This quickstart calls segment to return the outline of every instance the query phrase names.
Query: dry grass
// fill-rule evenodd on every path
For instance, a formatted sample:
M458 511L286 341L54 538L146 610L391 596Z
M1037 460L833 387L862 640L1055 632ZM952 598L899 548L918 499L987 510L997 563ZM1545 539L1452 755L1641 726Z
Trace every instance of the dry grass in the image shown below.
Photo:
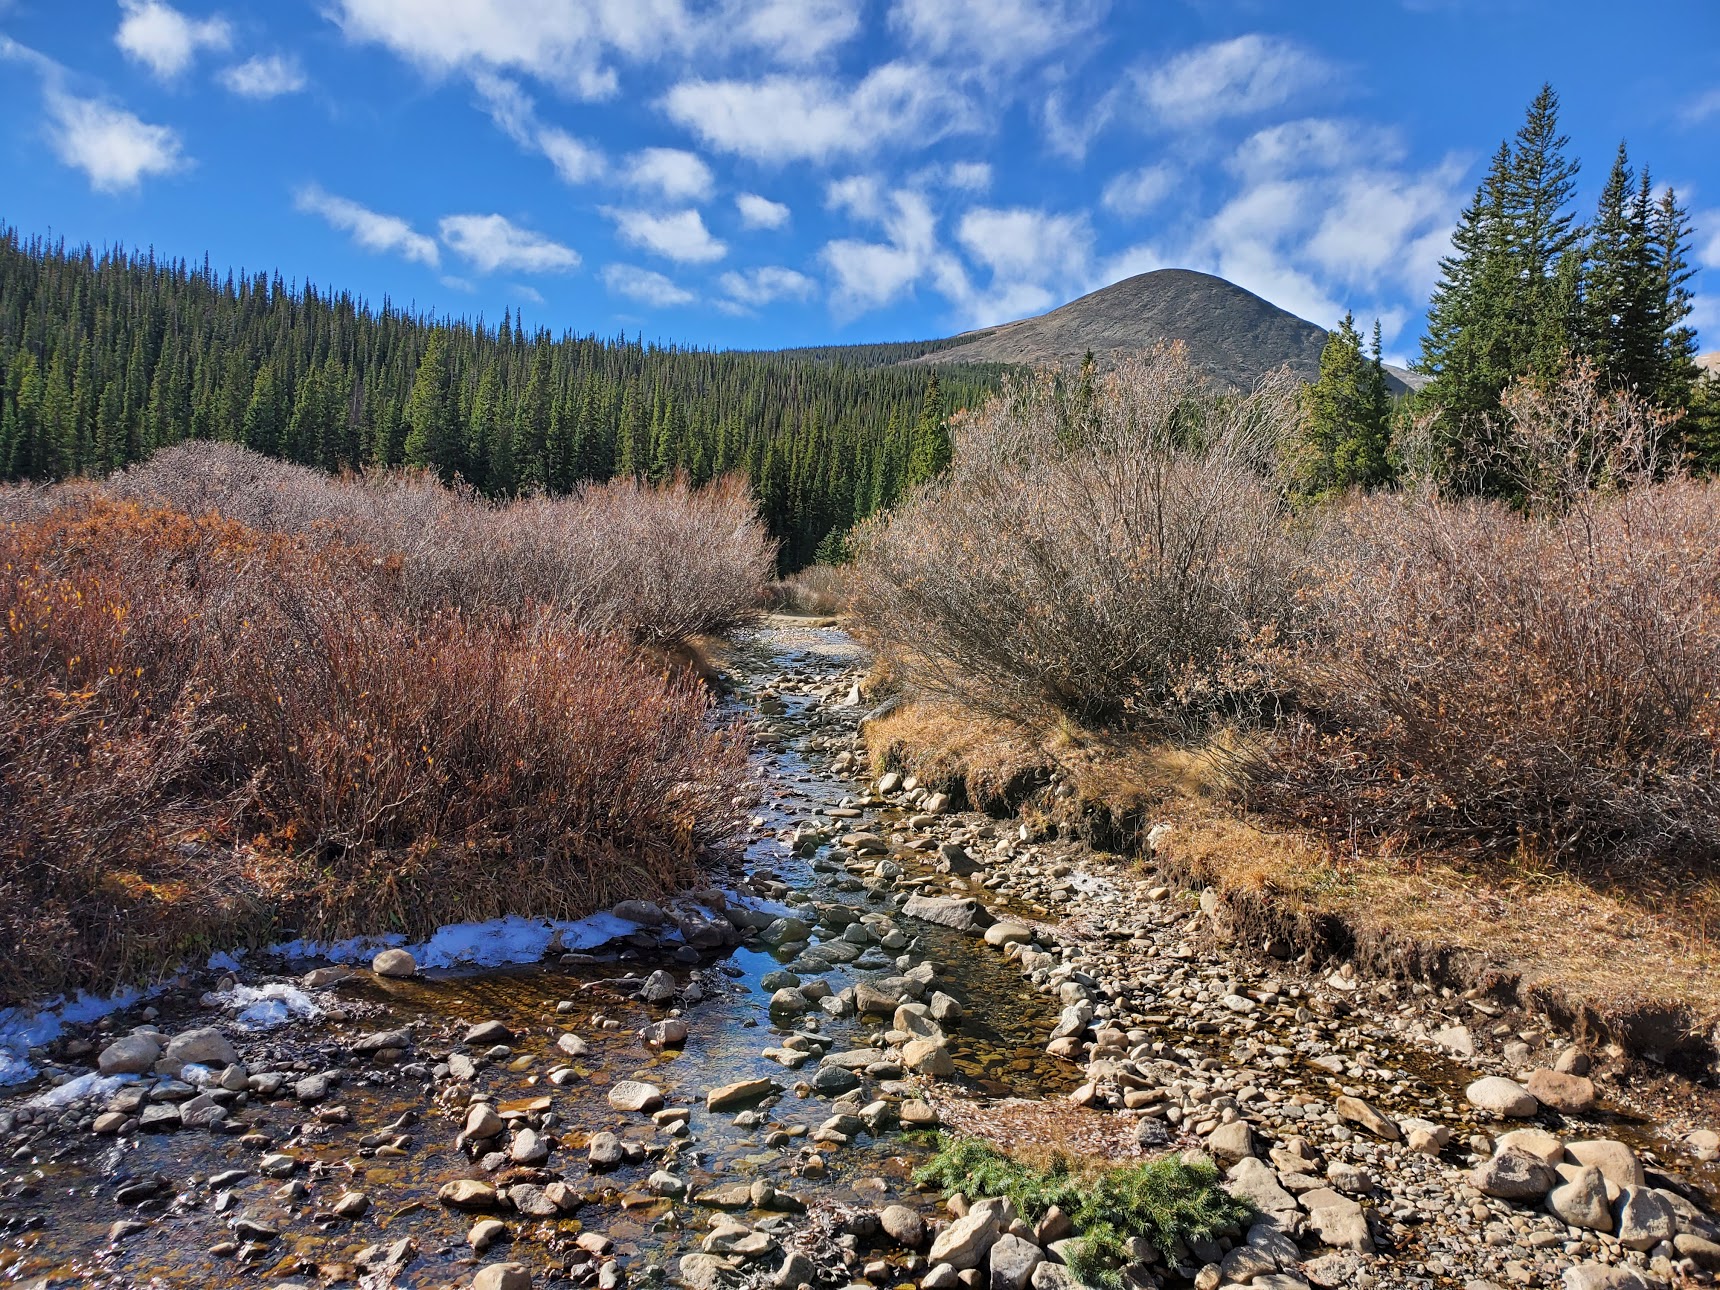
M866 744L875 772L897 769L931 783L962 786L969 802L978 809L1011 808L1021 798L1024 786L1043 779L1051 763L1036 741L1018 727L993 719L980 718L946 702L906 703L866 727Z
M767 592L766 605L771 611L802 616L833 618L848 613L852 604L852 572L849 568L826 565L814 565L773 583Z
M0 526L0 972L0 1004L64 988L139 979L198 950L249 944L285 925L314 936L389 931L424 934L440 923L513 913L570 916L692 880L705 848L726 838L746 759L739 733L712 727L706 690L681 668L670 674L622 637L590 634L566 608L468 614L457 606L427 605L403 579L394 554L300 533L265 533L230 519L122 502L83 487L59 492L56 508Z
M1343 845L1326 832L1285 826L1237 809L1227 776L1234 748L1226 731L1204 745L1154 743L1094 734L1066 726L1039 740L982 714L944 708L927 718L918 706L868 727L868 747L888 746L894 764L928 769L954 780L1029 761L1058 766L1076 792L1064 811L1103 811L1172 825L1161 866L1165 875L1190 885L1207 886L1311 928L1324 918L1336 919L1360 945L1378 948L1382 963L1427 951L1453 951L1484 971L1516 977L1573 1013L1583 1007L1614 1028L1634 1014L1684 1010L1709 1028L1720 1023L1720 883L1632 871L1616 884L1516 858L1479 860L1431 851ZM978 1132L979 1120L960 1126Z

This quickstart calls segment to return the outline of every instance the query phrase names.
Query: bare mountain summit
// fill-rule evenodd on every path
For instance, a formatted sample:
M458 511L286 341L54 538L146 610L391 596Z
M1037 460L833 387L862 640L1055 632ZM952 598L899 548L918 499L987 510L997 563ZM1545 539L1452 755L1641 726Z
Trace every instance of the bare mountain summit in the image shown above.
M918 363L997 363L1049 366L1079 361L1090 349L1102 367L1111 365L1118 356L1176 339L1186 343L1192 360L1225 384L1243 389L1283 365L1307 381L1317 377L1326 331L1217 276L1183 269L1162 269L1127 278L1044 314L953 338L957 342L910 361ZM1401 390L1418 379L1393 368L1394 385Z

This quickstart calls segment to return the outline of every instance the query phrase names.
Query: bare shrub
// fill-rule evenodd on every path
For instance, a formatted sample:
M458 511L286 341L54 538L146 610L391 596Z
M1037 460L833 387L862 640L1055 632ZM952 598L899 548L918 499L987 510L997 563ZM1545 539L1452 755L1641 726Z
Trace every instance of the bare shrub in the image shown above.
M215 512L259 530L367 545L385 557L403 601L419 614L450 606L470 613L522 614L534 605L569 611L587 631L624 634L636 642L673 648L698 635L720 633L746 621L755 612L758 594L773 572L775 551L745 484L732 477L695 490L679 479L655 489L627 479L586 486L568 497L533 496L498 507L464 487L449 488L424 471L390 471L335 477L263 457L232 445L196 441L170 449L108 481L116 496L171 506L193 516Z
M852 602L852 570L847 567L820 564L808 567L772 584L766 595L766 603L771 609L788 613L822 617L839 615L848 611Z
M1282 508L1268 480L1276 444L1297 416L1297 382L1281 373L1247 396L1221 396L1176 345L1122 362L1092 393L1054 373L1018 381L958 428L953 469L860 536L855 605L892 665L923 690L1017 721L1062 713L1090 725L1182 730L1218 710L1249 703L1261 679L1244 657L1243 642L1288 609L1288 553Z
M40 519L0 527L0 797L0 1003L68 986L136 979L199 947L251 943L286 922L313 935L394 930L421 934L443 921L516 913L580 915L626 894L668 890L693 878L702 849L727 837L730 802L745 768L737 734L710 726L707 694L691 677L667 677L625 641L585 634L567 612L473 615L454 608L409 613L389 562L362 545L258 532L233 520L120 503L86 491Z
M1720 796L1715 779L1720 729L1720 493L1713 484L1678 480L1606 494L1575 494L1561 511L1527 517L1497 502L1442 500L1430 493L1350 499L1326 517L1312 550L1298 635L1265 659L1309 714L1270 741L1249 767L1257 803L1341 832L1418 836L1501 851L1522 844L1558 857L1597 856L1609 850L1714 852L1720 845Z

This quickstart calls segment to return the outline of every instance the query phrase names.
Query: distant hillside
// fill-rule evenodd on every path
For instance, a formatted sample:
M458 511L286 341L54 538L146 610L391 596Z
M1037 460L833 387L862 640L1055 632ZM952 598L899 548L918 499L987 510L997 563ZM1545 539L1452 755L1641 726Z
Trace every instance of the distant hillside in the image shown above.
M1189 270L1163 269L1127 278L1039 316L957 336L934 351L906 359L912 363L1054 365L1079 361L1089 350L1104 367L1122 354L1142 350L1169 339L1185 342L1194 361L1227 385L1243 388L1284 365L1306 380L1317 377L1326 331L1219 277ZM1419 378L1394 367L1390 372L1399 391L1419 383Z
M1720 379L1720 350L1699 356L1696 360L1697 365L1712 377Z

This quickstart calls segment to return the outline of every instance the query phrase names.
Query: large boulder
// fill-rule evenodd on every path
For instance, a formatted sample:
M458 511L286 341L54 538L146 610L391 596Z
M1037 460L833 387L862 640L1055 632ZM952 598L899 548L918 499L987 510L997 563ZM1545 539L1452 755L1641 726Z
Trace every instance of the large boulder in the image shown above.
M1615 1223L1608 1198L1606 1180L1600 1169L1567 1165L1559 1169L1563 1181L1549 1192L1546 1199L1546 1208L1567 1225L1594 1231L1611 1232Z
M1615 1188L1640 1187L1646 1184L1644 1170L1634 1151L1619 1141L1602 1139L1573 1141L1564 1145L1564 1157L1576 1164L1598 1169Z
M997 1239L998 1233L995 1215L989 1210L979 1210L957 1219L941 1232L934 1241L928 1256L930 1264L947 1264L958 1271L979 1266Z
M1506 1118L1532 1118L1539 1110L1538 1100L1522 1086L1511 1080L1502 1077L1492 1076L1476 1080L1466 1088L1466 1099L1475 1107L1492 1112Z
M131 1034L117 1039L102 1050L98 1059L98 1069L103 1076L149 1073L162 1053L161 1045L154 1037L144 1034Z
M636 1112L646 1112L662 1107L664 1099L662 1090L655 1085L641 1081L623 1080L612 1086L607 1095L608 1104L616 1110Z
M161 1059L169 1068L176 1071L187 1064L196 1064L218 1069L239 1064L240 1057L233 1045L218 1028L205 1027L187 1031L173 1037L168 1043Z
M1586 1114L1594 1109L1597 1099L1594 1084L1587 1077L1538 1068L1529 1075L1525 1090L1541 1104L1563 1113L1574 1114Z
M1539 1202L1551 1190L1558 1178L1555 1170L1538 1157L1518 1148L1509 1147L1472 1169L1470 1177L1473 1186L1486 1195L1512 1201Z
M903 914L960 931L969 932L985 928L992 921L990 915L978 901L962 897L914 895L907 900L902 909Z
M1301 1203L1308 1211L1307 1227L1326 1245L1366 1254L1374 1249L1365 1211L1359 1203L1329 1188L1316 1188L1301 1195Z
M374 957L371 965L373 973L381 977L402 979L414 976L417 971L416 961L410 953L403 949L393 948L381 951Z
M994 1242L989 1253L990 1290L1026 1290L1036 1269L1045 1261L1044 1253L1037 1244L1012 1234L1004 1234Z

